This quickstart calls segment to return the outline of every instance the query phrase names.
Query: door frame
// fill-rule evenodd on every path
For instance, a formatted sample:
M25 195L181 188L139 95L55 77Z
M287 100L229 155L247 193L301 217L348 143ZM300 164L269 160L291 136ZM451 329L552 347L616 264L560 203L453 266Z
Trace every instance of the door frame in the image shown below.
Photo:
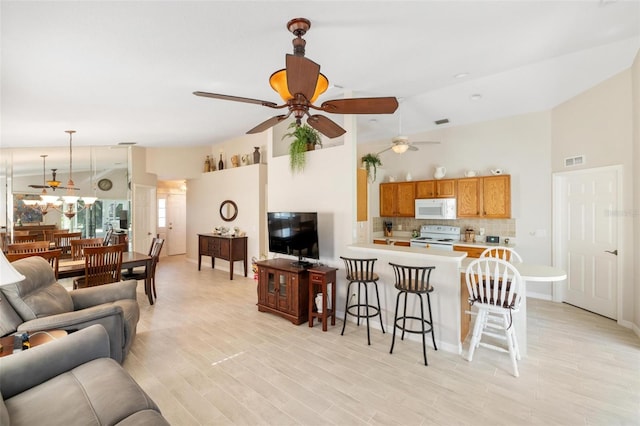
M563 188L567 177L582 174L588 174L596 172L611 171L615 172L617 182L616 189L617 193L616 218L616 228L617 248L619 253L624 246L623 197L623 165L618 165L588 168L570 171L554 172L552 176L552 224L553 228L552 249L553 265L559 267L566 268L567 262L567 242L561 239L562 231L562 218L566 213L566 200L564 196ZM623 295L624 253L616 255L617 277L616 275L617 307L616 320L618 324L622 324L623 305L622 300ZM563 302L566 288L566 280L562 283L553 283L552 298L554 302Z

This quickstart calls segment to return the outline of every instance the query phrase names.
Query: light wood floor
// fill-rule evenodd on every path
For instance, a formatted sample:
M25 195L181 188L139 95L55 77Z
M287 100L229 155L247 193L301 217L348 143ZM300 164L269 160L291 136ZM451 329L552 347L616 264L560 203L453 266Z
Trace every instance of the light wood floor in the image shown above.
M156 402L172 425L214 425L235 424L258 425L430 425L623 425L640 424L640 341L632 332L609 320L567 305L528 299L529 356L519 362L520 378L511 376L508 356L480 347L471 364L456 354L428 349L429 367L423 365L420 343L397 340L393 355L389 354L391 335L372 329L372 345L367 347L365 329L349 322L344 336L340 336L341 319L324 334L319 327L295 326L282 318L257 311L256 281L237 276L229 282L228 273L204 267L201 272L182 256L162 258L157 270L158 301L150 307L139 282L140 319L137 336L124 366Z

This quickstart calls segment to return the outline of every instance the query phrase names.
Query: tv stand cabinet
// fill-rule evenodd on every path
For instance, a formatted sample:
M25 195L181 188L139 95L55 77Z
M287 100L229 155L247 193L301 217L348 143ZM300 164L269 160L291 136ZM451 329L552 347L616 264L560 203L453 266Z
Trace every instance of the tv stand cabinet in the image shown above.
M257 262L258 272L258 310L275 314L287 319L294 324L299 325L308 321L308 316L309 274L307 269L294 266L291 259L272 259Z

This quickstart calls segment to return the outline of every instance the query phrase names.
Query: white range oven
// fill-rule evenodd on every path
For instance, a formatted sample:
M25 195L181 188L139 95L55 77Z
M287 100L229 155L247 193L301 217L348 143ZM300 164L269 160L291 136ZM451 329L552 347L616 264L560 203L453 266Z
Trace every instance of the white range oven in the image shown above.
M439 225L423 225L420 229L420 236L410 240L410 247L426 247L443 250L453 251L453 246L455 243L460 241L460 227Z

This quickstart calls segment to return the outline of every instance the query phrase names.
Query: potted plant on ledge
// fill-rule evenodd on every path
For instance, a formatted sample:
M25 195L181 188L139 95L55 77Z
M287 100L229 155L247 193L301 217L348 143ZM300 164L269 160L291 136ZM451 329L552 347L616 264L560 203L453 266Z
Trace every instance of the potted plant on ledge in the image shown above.
M378 154L369 153L365 155L361 159L366 170L368 179L372 184L376 178L377 166L382 166L382 164Z
M290 168L292 172L301 171L303 170L306 162L306 151L315 149L315 145L319 145L322 146L320 133L307 124L301 125L294 121L287 127L294 130L283 135L282 139L289 137L293 138L289 146L290 164Z

